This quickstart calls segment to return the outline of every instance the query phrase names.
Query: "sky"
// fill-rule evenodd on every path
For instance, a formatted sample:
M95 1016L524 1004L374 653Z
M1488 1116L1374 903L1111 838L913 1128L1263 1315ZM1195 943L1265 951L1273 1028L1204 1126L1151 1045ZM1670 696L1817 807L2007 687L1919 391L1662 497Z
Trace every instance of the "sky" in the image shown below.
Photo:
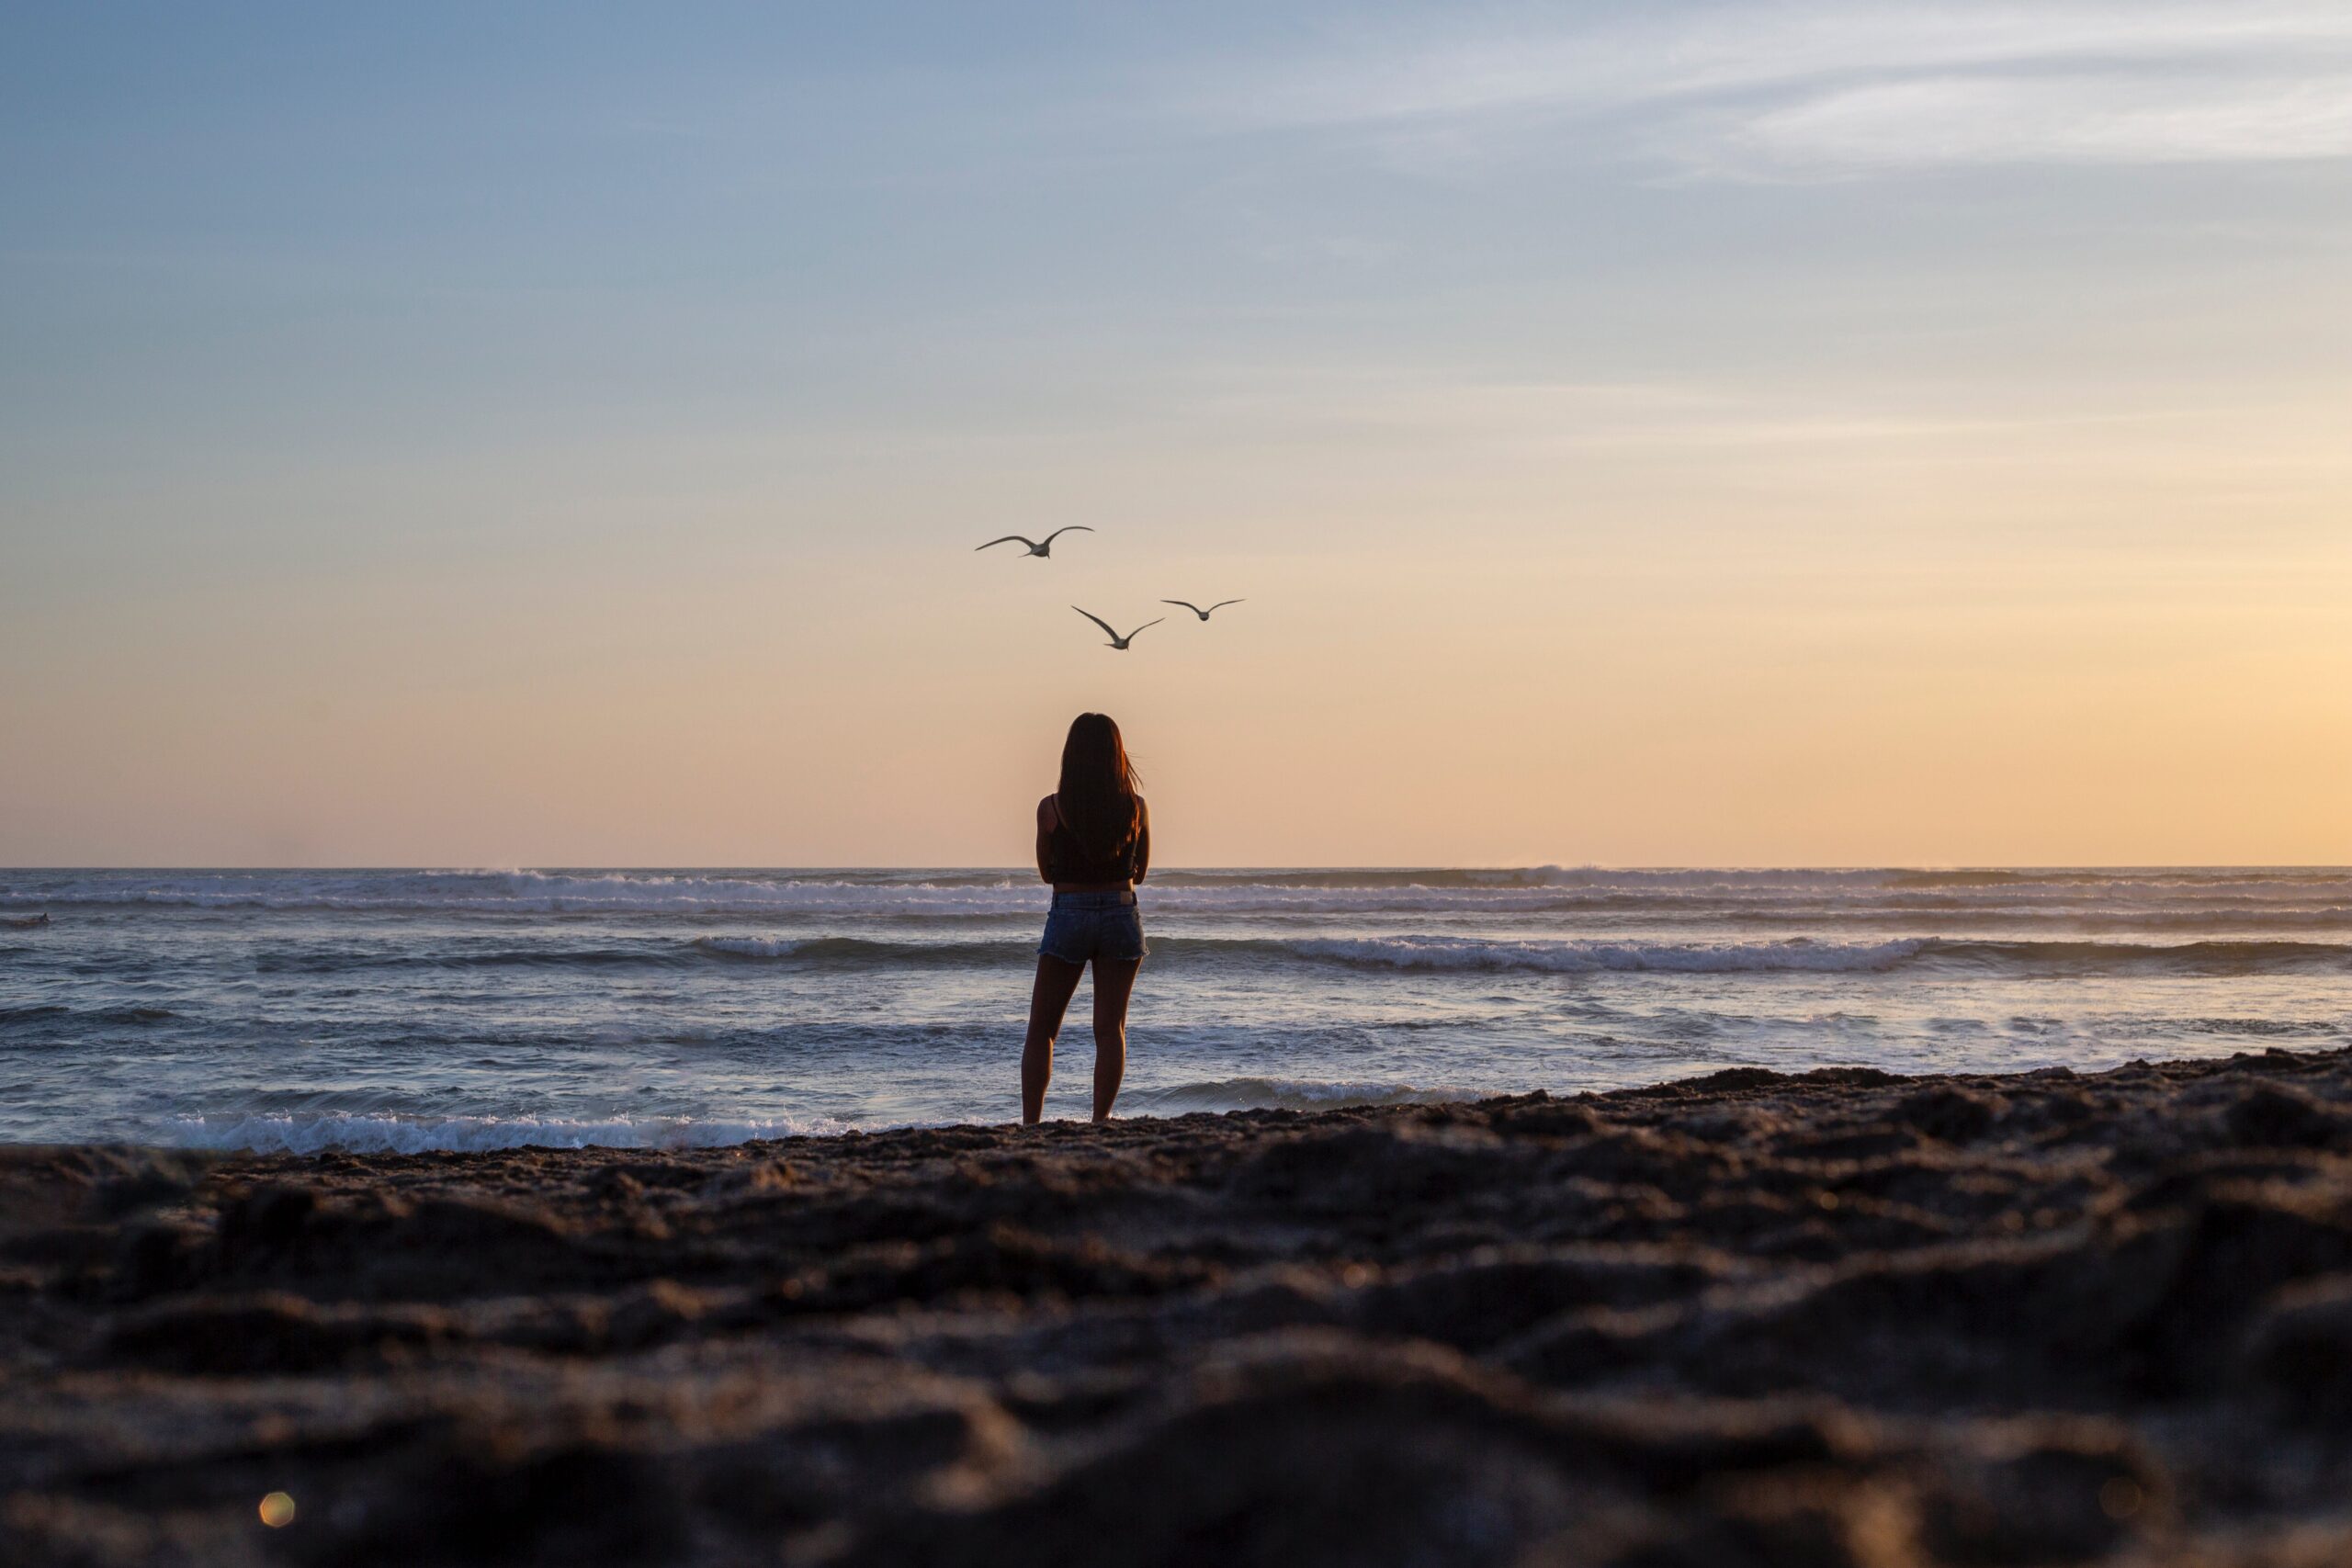
M901 5L0 6L0 865L1017 865L1073 713L1116 716L1146 779L1163 865L2352 863L2352 10L2340 0L1567 5ZM1239 598L1205 626L1182 612L1114 653L1071 605L1129 627L1177 599ZM974 545L1079 523L1046 561Z

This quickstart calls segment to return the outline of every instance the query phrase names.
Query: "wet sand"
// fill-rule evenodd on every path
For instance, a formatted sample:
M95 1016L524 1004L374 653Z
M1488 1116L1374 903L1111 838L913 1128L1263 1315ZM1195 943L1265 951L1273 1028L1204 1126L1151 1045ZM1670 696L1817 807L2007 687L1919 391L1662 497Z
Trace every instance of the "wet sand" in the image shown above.
M2352 1564L2352 1053L2274 1054L2105 1073L1905 1079L1858 1068L1791 1077L1749 1070L1611 1096L1045 1127L967 1127L660 1154L612 1150L221 1160L106 1148L0 1153L0 1561L29 1562L1389 1563L1715 1568L1808 1564ZM257 1506L282 1490L295 1517L272 1530Z

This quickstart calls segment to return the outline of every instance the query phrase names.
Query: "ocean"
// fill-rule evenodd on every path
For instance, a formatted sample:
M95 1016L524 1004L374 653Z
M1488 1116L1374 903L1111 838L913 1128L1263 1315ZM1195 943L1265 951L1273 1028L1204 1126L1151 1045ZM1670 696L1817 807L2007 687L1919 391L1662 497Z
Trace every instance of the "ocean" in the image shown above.
M134 1140L216 1149L412 1151L540 1145L676 1145L1017 1116L1017 1062L1046 890L1026 874L995 871L0 871L0 1141ZM1140 892L1151 951L1134 1000L1124 1115L1384 1102L1638 1086L1735 1066L1992 1072L2352 1043L2352 870L1630 870L1514 869L1163 871ZM1083 987L1064 1029L1048 1115L1084 1116L1092 1044Z

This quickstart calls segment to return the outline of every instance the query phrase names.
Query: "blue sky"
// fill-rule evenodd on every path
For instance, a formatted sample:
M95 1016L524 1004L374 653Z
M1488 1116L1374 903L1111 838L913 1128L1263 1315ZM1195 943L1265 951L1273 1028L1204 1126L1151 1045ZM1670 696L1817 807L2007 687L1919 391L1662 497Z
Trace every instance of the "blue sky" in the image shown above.
M2095 790L2058 819L2015 800L1953 834L1857 829L1850 802L1790 761L1770 814L1702 833L1635 818L1685 744L1530 674L1673 636L1707 655L1909 668L1950 687L2052 679L2174 714L2193 745L2222 733L2148 649L2268 647L2245 679L2301 694L2345 671L2325 615L2346 565L2345 394L2352 390L2352 12L2336 4L1644 6L7 7L0 20L0 719L45 761L0 784L0 859L998 859L979 818L905 853L851 775L804 776L786 827L649 830L689 814L652 783L547 828L521 781L672 700L854 650L865 700L928 703L946 652L1034 688L1039 713L1108 697L1044 642L970 655L962 542L1021 525L1101 521L1099 596L1150 570L1232 574L1290 591L1293 634L1379 669L1397 637L1299 597L1322 581L1386 608L1438 588L1412 669L1565 730L1612 722L1607 762L1563 744L1517 758L1528 784L1492 832L1386 831L1463 782L1437 772L1381 794L1329 840L1253 838L1224 799L1201 859L2325 857L2319 795L2266 807L2279 832L2162 830L2228 795L2150 793L2128 834ZM1237 715L1277 750L1297 716L1251 696L1139 687L1129 699L1196 751ZM478 761L479 814L367 790L393 739ZM1317 747L1390 748L1378 701L1269 628L1250 654L1361 718ZM1643 704L1720 721L1727 752L1757 743L1699 694L1721 674L1696 656L1634 680ZM2245 754L2309 763L2335 709L2296 694ZM1587 627L1498 650L1492 624L1563 604ZM771 716L857 746L891 744L807 703ZM1981 752L1999 716L1947 714L1953 747ZM1561 798L1587 801L1623 831L1560 826ZM936 647L876 630L899 617L949 627ZM777 759L713 744L710 767L754 772ZM1849 782L1886 795L1927 785L1900 768ZM2133 765L2127 747L2067 763L2108 778ZM1969 650L2035 649L2041 676ZM1826 756L1870 750L1874 707ZM760 624L758 584L800 635ZM1029 709L992 716L1027 746ZM1470 547L1521 561L1478 575Z

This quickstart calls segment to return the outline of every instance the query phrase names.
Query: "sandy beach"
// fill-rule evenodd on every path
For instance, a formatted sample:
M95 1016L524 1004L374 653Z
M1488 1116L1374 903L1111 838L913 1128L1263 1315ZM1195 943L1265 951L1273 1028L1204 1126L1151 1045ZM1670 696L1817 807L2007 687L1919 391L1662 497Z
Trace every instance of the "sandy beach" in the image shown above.
M2352 0L1558 4L196 6L0 6L0 1568L2352 1568Z
M104 1148L12 1150L4 1160L0 1555L19 1562L1409 1563L1639 1564L2344 1563L2352 1551L2352 1052L2342 1051L2010 1077L1905 1078L1860 1068L1781 1076L1751 1069L1610 1096L1020 1128L967 1126L666 1153L602 1150L221 1159ZM266 1528L260 1501L290 1498L292 1522Z

